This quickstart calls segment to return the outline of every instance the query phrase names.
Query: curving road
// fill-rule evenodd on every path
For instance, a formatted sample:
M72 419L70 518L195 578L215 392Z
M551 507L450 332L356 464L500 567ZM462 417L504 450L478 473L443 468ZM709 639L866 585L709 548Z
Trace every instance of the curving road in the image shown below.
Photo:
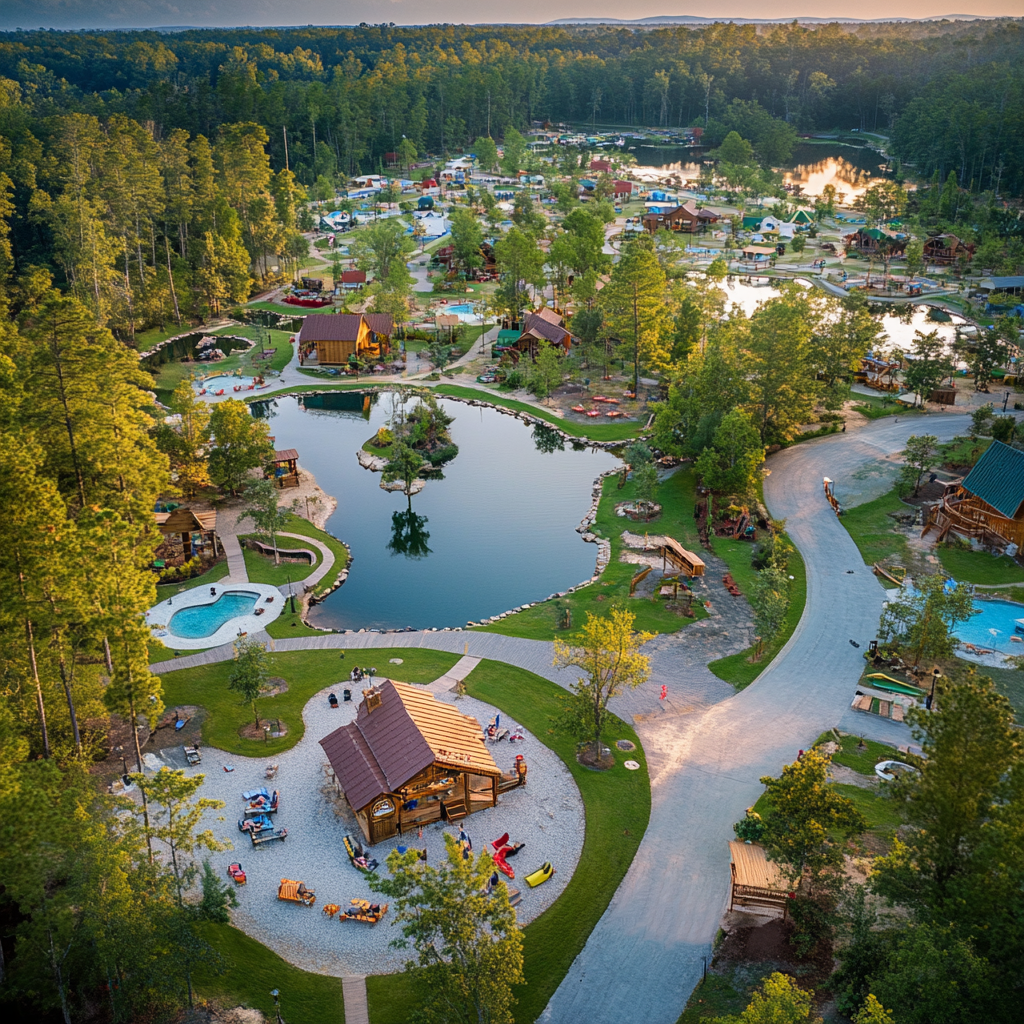
M788 644L752 686L710 707L698 704L692 714L666 715L638 724L652 779L652 809L649 827L627 876L540 1019L560 1024L629 1020L633 1024L673 1024L698 980L728 898L729 864L725 842L732 837L732 825L761 794L760 776L774 774L821 733L837 724L847 709L862 666L862 652L849 643L874 636L885 593L822 495L822 477L833 477L841 500L843 481L862 465L903 448L908 435L930 433L946 441L966 428L965 415L943 414L873 422L853 432L809 441L771 457L764 495L773 516L787 519L787 531L804 558L809 583L803 616ZM551 668L551 644L495 635L489 633L348 634L276 641L276 650L394 646L422 646L510 662L565 685L569 679ZM659 675L687 682L702 670L689 651L692 627L661 643L657 657ZM154 671L168 671L231 658L231 648L222 648L153 666Z
M822 478L827 475L840 482L861 464L902 448L908 435L930 433L947 440L965 428L964 415L931 415L898 422L879 420L853 433L839 434L795 446L772 457L764 496L773 516L787 519L787 530L805 560L808 579L807 604L797 629L777 658L750 687L702 712L638 726L652 775L652 813L649 827L629 873L540 1019L565 1024L628 1020L633 1024L673 1024L700 976L728 898L729 868L726 841L732 837L732 825L760 795L760 776L775 773L826 729L835 725L847 708L862 667L862 652L848 642L874 636L884 592L822 495Z

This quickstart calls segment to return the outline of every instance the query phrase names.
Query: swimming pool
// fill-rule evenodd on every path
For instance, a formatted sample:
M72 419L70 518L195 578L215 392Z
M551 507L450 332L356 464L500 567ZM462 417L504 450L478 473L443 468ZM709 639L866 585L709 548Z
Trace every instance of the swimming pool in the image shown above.
M226 394L234 394L236 387L240 390L255 390L255 379L250 376L240 376L225 375L209 378L204 381L194 381L194 386L199 393L205 390L207 395L215 394L222 388Z
M186 639L198 639L211 636L230 620L237 617L251 614L261 596L259 593L244 591L226 591L214 602L183 608L173 614L167 627L172 639L177 636Z
M1024 618L1024 605L998 600L975 600L973 604L976 612L968 622L958 625L954 632L958 639L982 648L993 648L1004 653L1024 654L1024 643L1014 643L1010 638L1015 635L1015 619ZM1017 636L1024 636L1018 632Z
M458 316L463 322L476 323L480 319L476 312L476 308L473 304L467 303L450 305L441 310L446 314L453 314Z

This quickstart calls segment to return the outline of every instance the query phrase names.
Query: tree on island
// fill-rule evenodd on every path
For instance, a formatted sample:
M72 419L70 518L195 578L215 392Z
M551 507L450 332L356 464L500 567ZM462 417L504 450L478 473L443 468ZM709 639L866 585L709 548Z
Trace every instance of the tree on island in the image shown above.
M559 668L577 667L584 673L570 688L570 695L563 697L563 722L572 734L587 745L595 761L600 761L601 737L608 713L607 707L610 699L627 689L634 689L649 678L650 660L639 649L656 635L643 631L634 631L635 614L625 609L613 609L607 617L597 617L589 612L582 630L568 643L556 638L554 642L554 665Z
M419 476L423 466L423 457L405 441L397 441L392 445L388 458L382 471L382 482L387 483L399 482L403 483L403 491L409 499L409 506L411 510L411 497L413 484Z

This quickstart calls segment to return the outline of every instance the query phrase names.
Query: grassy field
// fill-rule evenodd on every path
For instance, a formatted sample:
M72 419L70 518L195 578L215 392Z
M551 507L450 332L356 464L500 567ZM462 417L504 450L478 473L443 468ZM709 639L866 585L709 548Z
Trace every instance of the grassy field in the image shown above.
M888 513L899 511L907 512L913 510L901 501L893 490L880 497L845 511L840 521L850 534L867 566L894 555L904 563L909 559L910 551L906 538L894 530L895 523Z
M730 966L721 972L708 973L706 980L694 990L683 1013L676 1024L692 1024L704 1020L716 1020L721 1017L736 1018L749 1005L754 989L772 972L769 966L744 963L741 967Z
M665 601L660 598L629 598L630 580L642 566L619 562L619 554L624 548L621 538L622 531L666 533L692 548L696 539L693 517L692 472L679 470L660 484L658 500L663 506L662 516L648 524L634 522L614 515L614 504L633 499L634 486L631 480L620 490L617 476L605 478L602 499L593 529L595 533L611 540L611 559L599 581L564 598L545 602L479 630L505 635L548 640L563 633L558 624L566 608L570 609L572 627L577 628L585 621L586 612L604 616L615 603L624 602L636 617L635 628L658 633L674 632L707 615L700 603L694 602L695 619L689 619L665 608Z
M500 663L484 662L466 679L469 695L496 705L557 752L574 777L585 803L586 835L576 872L563 894L548 911L524 929L525 985L519 989L514 1019L521 1024L536 1020L604 911L632 861L645 830L650 812L650 787L646 770L631 772L621 769L621 760L630 757L644 763L645 759L633 729L615 718L607 729L606 740L630 739L639 749L628 754L615 753L619 764L607 772L592 772L576 763L574 742L555 726L562 691L556 685L530 673ZM405 1024L421 992L414 975L372 976L366 980L372 1024Z
M853 409L869 419L879 419L891 415L914 415L921 414L924 410L907 408L897 404L894 399L881 395L865 395L855 392L852 397Z
M228 562L224 558L205 573L181 583L160 584L156 588L158 602L163 601L180 593L198 586L207 586L224 578L228 575L229 569Z
M344 1009L341 979L304 971L291 965L269 949L230 925L207 925L203 935L220 956L220 965L212 964L197 972L194 979L196 990L203 998L216 1000L226 1006L242 1005L259 1009L268 1021L274 1019L274 1002L270 992L279 989L282 1017L292 1024L344 1024Z
M330 588L336 575L348 564L348 551L342 542L330 534L320 529L308 520L291 512L283 532L290 533L312 538L319 541L330 549L334 555L335 562L332 568L316 587L315 594L322 594ZM290 538L282 538L285 545L294 545L300 543Z
M956 580L985 585L1006 585L1024 583L1024 569L1014 560L1006 556L995 557L984 552L955 548L942 545L936 551L942 565L946 572Z
M291 582L298 582L310 574L321 562L319 552L311 545L306 548L315 554L316 558L311 566L304 561L292 561L275 564L273 554L265 555L243 545L243 555L249 582L279 587ZM301 542L286 538L278 538L278 549L302 547ZM243 541L254 535L240 535L239 539ZM264 544L270 542L263 539Z
M902 821L893 802L884 793L854 785L837 783L832 786L837 793L848 798L864 816L868 823L868 832L887 843L891 843Z
M841 738L841 749L833 755L832 762L842 765L864 775L873 775L875 765L881 760L894 757L896 753L895 747L865 739L866 749L858 749L861 741L857 735L849 735ZM815 742L815 746L828 742L836 742L835 736L830 732L825 732Z
M311 697L325 687L343 682L355 662L364 668L374 667L381 676L388 676L393 669L389 662L392 657L402 657L402 681L417 683L431 682L449 670L459 659L454 655L426 650L404 649L359 650L343 660L338 652L312 651L273 653L269 656L269 675L283 677L290 687L286 692L259 700L257 706L261 719L281 720L289 729L286 736L268 741L243 739L237 731L252 720L251 708L241 703L226 686L233 669L232 660L186 670L169 671L162 674L165 704L169 707L187 705L204 706L208 712L203 723L203 743L240 756L270 756L292 748L302 737L304 731L301 710Z
M483 400L517 411L525 412L544 420L572 435L597 441L625 441L637 435L643 425L639 421L599 424L575 423L558 417L540 407L505 397L499 392L489 389L477 389L451 385L439 385L433 389L436 393L456 397Z

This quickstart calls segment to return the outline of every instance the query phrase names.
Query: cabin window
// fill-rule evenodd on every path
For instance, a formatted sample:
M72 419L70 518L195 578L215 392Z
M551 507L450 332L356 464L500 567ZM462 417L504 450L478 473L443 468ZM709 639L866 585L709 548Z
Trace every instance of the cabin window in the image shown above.
M385 797L380 799L374 803L371 809L371 817L375 819L387 817L395 813L395 806L393 802L390 798Z

